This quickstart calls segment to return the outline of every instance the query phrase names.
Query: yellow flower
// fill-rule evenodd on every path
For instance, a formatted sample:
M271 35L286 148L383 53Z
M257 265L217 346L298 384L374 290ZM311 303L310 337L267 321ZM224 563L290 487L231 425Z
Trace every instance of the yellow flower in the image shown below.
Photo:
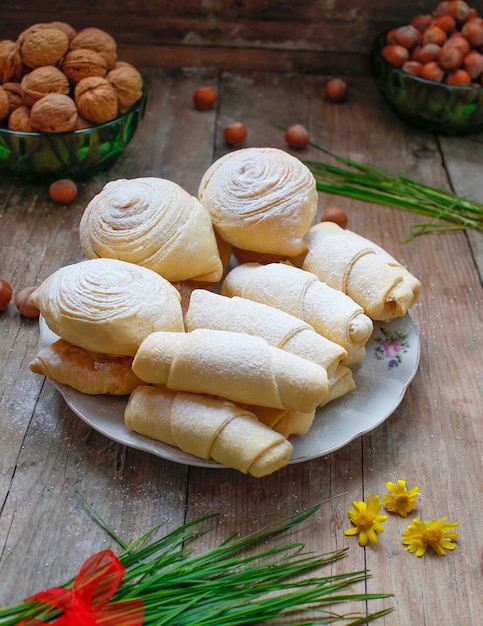
M378 515L382 505L378 495L374 495L371 499L371 495L367 493L365 502L361 501L353 501L352 504L354 508L348 511L348 515L354 527L344 531L344 535L354 535L359 534L359 545L366 546L368 542L375 543L378 541L376 533L382 533L384 530L381 523L387 519L387 515Z
M418 557L423 556L429 546L440 556L445 556L445 550L453 550L456 546L449 540L458 538L458 533L454 532L452 529L458 526L458 522L447 522L445 517L439 520L432 520L428 522L416 519L408 526L407 530L402 532L402 543L408 546L407 550L411 552L415 552Z
M412 488L408 491L404 480L398 480L396 485L392 482L387 482L386 487L393 495L388 494L384 495L383 498L387 511L397 513L403 517L406 517L408 513L412 511L416 504L416 497L419 492L419 488L417 486Z

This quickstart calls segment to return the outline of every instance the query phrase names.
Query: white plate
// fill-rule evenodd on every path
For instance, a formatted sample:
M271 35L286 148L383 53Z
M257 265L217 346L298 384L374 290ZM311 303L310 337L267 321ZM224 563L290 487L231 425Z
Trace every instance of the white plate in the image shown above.
M366 345L367 357L353 369L353 376L357 386L355 390L317 410L313 426L307 434L292 440L294 449L290 463L298 463L326 455L344 446L356 438L372 430L386 420L400 404L411 381L415 375L419 364L420 346L418 333L410 317L407 315L388 324L375 323L372 337ZM216 468L223 467L214 461L199 459L178 449L130 431L124 426L123 415L127 397L93 396L83 394L67 386L54 383L69 407L83 420L93 428L107 437L121 444L151 453L164 459L193 466ZM47 326L41 317L39 349L58 339Z

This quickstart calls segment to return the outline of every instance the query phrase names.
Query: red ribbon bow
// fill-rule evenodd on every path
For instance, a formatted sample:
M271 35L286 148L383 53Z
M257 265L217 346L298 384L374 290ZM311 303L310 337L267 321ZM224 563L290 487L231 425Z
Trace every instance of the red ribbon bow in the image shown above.
M125 568L113 552L109 550L105 550L91 556L81 567L75 579L71 589L53 587L29 597L27 601L37 600L62 610L63 614L51 623L57 626L143 626L143 601L139 599L109 603L120 583L125 573ZM47 623L36 618L28 618L19 622L17 626L44 626Z

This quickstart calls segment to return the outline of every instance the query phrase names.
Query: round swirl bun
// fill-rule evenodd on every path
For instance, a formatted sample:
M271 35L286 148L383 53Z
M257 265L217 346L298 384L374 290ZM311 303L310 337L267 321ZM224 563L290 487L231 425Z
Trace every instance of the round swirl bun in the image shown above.
M198 200L174 182L156 177L133 178L110 181L88 204L81 219L79 231L82 248L89 259L104 257L122 260L149 268L172 282L190 279L216 282L221 278L223 270L213 227L209 213Z
M226 154L211 165L202 178L199 188L198 197L210 213L215 228L223 239L238 248L257 252L293 256L303 253L308 248L303 239L310 227L317 210L317 199L316 182L311 172L299 159L280 149L266 147L240 149Z
M31 296L32 301L39 309L50 329L66 341L91 351L115 355L134 356L139 346L147 335L155 331L184 331L184 326L179 293L168 281L151 270L123 261L103 258L90 260L62 267L46 279Z

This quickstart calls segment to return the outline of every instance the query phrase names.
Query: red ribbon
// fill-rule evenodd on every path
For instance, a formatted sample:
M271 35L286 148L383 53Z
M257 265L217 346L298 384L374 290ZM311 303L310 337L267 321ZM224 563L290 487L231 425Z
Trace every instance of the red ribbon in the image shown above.
M63 611L63 614L51 623L57 626L142 626L144 613L143 608L143 601L139 599L109 603L120 583L125 573L125 568L113 552L109 550L105 550L91 556L81 567L74 581L72 589L53 587L29 597L27 601L36 600L50 605ZM28 618L19 622L17 626L44 626L47 623L36 618Z

